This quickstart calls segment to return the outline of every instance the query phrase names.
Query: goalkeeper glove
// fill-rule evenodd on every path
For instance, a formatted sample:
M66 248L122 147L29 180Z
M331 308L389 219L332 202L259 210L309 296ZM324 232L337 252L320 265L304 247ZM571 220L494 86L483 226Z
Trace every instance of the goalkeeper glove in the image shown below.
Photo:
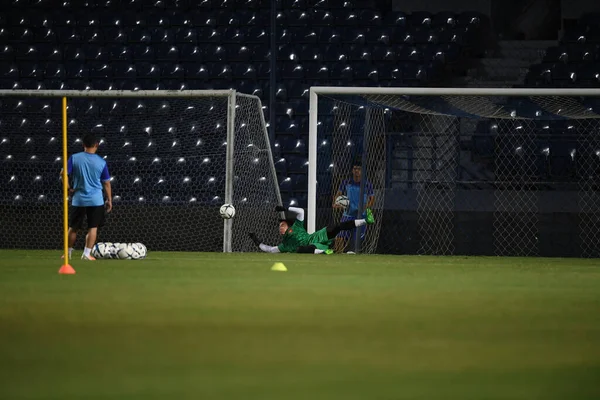
M278 205L275 207L275 211L280 212L286 212L288 208Z
M259 246L261 243L261 241L259 240L254 232L250 233L248 235L252 241L253 241L256 246Z

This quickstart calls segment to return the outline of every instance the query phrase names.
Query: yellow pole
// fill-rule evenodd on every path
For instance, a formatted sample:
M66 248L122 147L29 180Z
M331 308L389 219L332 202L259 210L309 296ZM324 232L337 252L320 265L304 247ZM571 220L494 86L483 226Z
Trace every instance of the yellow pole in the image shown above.
M63 124L62 129L63 157L63 170L62 174L63 188L63 222L64 244L64 263L59 270L59 274L75 274L75 270L70 266L68 250L69 246L68 241L68 187L67 160L67 97L62 97L62 116Z
M63 126L62 124L63 161L63 174L62 178L63 182L63 216L64 250L64 256L65 264L69 265L68 242L68 186L67 163L67 97L62 97L62 118Z

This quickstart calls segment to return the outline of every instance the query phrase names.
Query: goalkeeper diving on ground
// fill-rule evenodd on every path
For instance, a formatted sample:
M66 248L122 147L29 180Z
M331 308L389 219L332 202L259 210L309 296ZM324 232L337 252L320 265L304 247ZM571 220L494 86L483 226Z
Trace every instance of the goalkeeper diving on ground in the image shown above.
M351 230L357 227L374 223L374 218L371 209L367 209L365 219L359 219L342 222L339 224L325 227L309 235L304 226L304 211L302 208L277 206L275 211L284 213L284 217L279 220L279 233L283 236L282 241L278 246L270 246L261 242L257 237L255 233L249 233L249 236L255 244L262 252L275 253L291 253L330 254L334 252L330 247L333 243L335 238L340 231Z

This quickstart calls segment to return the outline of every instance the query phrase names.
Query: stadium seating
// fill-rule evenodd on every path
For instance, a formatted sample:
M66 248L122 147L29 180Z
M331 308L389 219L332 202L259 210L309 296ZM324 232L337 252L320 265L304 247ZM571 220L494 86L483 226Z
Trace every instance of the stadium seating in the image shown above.
M161 1L131 0L91 0L83 2L50 0L14 0L10 8L0 11L0 88L63 89L182 89L233 88L260 96L265 106L269 105L270 47L269 2L265 0L183 0ZM291 179L282 188L285 197L302 203L307 197L301 189L306 187L308 88L312 85L337 85L400 86L436 84L445 66L459 60L462 47L482 46L478 38L490 28L485 18L477 13L407 13L378 10L367 0L283 0L278 2L277 31L277 84L274 102L276 114L274 153L286 161L276 163L278 175ZM589 86L600 85L600 71L594 61L600 56L593 41L597 39L596 30L583 29L568 34L558 50L549 50L543 67L534 67L528 76L535 86L554 84L565 86L575 82ZM121 101L73 104L74 126L90 129L96 125L108 126L114 107L128 107L137 115L153 115L141 104ZM13 160L34 156L54 163L57 142L32 141L35 145L18 147L12 134L0 147L3 163L10 154ZM23 109L31 109L44 113L43 102L33 100L21 105L2 100L1 126L17 126L19 134L32 128L19 116ZM126 155L128 147L147 146L131 129L124 129L123 144L106 143L111 153ZM33 125L48 130L57 123L53 118L49 126Z

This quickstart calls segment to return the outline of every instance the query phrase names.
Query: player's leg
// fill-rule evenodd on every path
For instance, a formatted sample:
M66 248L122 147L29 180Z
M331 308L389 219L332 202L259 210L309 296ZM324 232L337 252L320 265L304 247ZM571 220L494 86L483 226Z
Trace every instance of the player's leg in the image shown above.
M69 218L68 241L68 254L70 259L77 237L78 231L82 229L84 219L86 215L85 207L80 207L72 206L69 212ZM60 257L64 259L64 254Z
M371 222L367 222L367 219L360 219L344 221L337 225L327 227L327 233L329 238L332 239L338 235L342 231L347 231L364 225L373 223L374 221L371 214Z
M86 243L82 259L87 260L95 260L95 258L91 255L91 251L96 241L98 228L102 227L104 224L104 206L99 206L95 207L87 207L88 232L86 236Z
M347 244L347 239L339 235L346 235L346 232L341 232L335 239L333 248L336 253L342 253L345 251Z
M328 227L328 233L329 237L336 236L336 244L335 248L337 252L342 252L347 248L349 238L351 243L354 243L356 231L359 231L362 239L364 238L366 230L366 225L373 224L374 222L374 218L371 209L366 209L366 215L364 219L355 219L351 217L342 217L340 224ZM360 228L356 230L355 228Z
M311 244L313 245L302 246L298 247L296 252L298 253L311 254L330 254L334 252L327 247L329 246L323 245L319 245Z
M334 249L336 253L342 253L346 251L352 233L349 231L343 230L345 231L340 231L337 235L335 239ZM340 222L341 223L354 220L354 217L343 215Z
M82 254L82 259L91 260L95 260L95 259L91 254L91 252L96 241L97 235L97 228L95 227L93 228L89 228L87 233L86 236L86 241L83 256Z

